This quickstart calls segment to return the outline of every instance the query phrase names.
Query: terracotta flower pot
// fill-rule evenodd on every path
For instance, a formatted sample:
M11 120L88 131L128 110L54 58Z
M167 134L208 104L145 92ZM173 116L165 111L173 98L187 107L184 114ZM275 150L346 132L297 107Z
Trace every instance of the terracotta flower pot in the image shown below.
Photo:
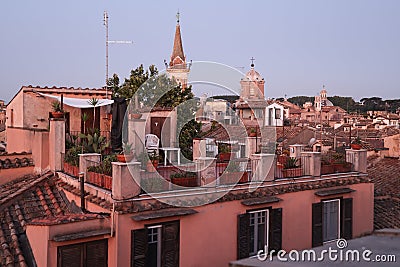
M321 167L321 173L322 175L326 174L330 174L335 173L335 169L334 165L329 164L329 165L322 164Z
M171 182L176 185L184 187L196 187L197 185L197 177L181 177L177 178L171 178Z
M359 144L351 144L351 148L354 150L360 150L361 149L361 145Z
M219 153L219 157L220 161L229 161L231 157L232 152L231 154L231 152L226 152L224 153Z
M64 114L63 112L51 112L51 116L54 118L63 118Z
M107 175L103 175L104 184L104 188L109 189L107 190L112 190L112 177Z
M283 176L286 178L300 177L302 174L302 169L300 168L293 168L289 169L283 169Z
M132 161L133 157L133 155L129 154L117 154L117 158L118 162L122 162L124 163Z
M147 172L155 172L157 167L158 167L158 160L154 160L152 161L148 161L146 165L146 168Z
M142 114L140 113L131 113L130 116L132 119L140 119L142 116Z

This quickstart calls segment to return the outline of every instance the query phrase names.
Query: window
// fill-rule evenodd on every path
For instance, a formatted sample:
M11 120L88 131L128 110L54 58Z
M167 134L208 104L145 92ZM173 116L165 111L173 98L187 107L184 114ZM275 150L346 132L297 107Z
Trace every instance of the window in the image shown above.
M161 232L162 226L160 225L156 225L158 226L149 227L147 236L148 238L148 257L146 257L146 266L150 266L159 267L161 266Z
M281 110L279 109L275 109L275 118L277 119L281 119Z
M179 221L174 221L161 224L149 226L143 229L135 230L132 231L131 260L131 266L161 267L172 267L179 266Z
M339 238L352 239L352 198L338 198L336 199L328 200L324 200L318 203L312 204L312 245L313 247L322 245L324 242L328 242Z
M107 267L108 243L108 239L103 240L95 241L64 246L58 247L58 254L57 259L58 263L58 267L68 267L72 266L81 267L89 267L93 266L100 267Z
M335 240L339 238L340 228L340 213L339 206L340 200L336 199L334 200L323 201L323 236L323 242L325 242Z
M282 235L282 208L274 209L269 208L262 210L250 211L244 214L238 215L238 243L237 247L238 259L249 257L249 256L256 255L259 250L264 250L265 245L269 251L273 250L277 251L281 249Z
M262 211L250 212L250 241L249 245L250 251L250 256L255 255L259 250L264 249L264 245L268 244L267 239L268 241L268 210L264 210Z

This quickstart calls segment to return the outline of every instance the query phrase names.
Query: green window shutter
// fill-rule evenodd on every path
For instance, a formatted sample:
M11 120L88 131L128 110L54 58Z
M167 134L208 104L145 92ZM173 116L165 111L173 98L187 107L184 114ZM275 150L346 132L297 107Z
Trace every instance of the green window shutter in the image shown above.
M353 209L353 199L351 198L346 198L341 201L341 231L340 236L345 239L347 240L352 239L352 229L353 225L352 221Z
M108 242L107 238L102 240L96 241L86 243L85 246L86 247L85 252L86 257L85 258L85 262L87 267L91 266L100 267L106 267L108 264L107 259L108 261Z
M249 244L250 240L250 216L247 212L246 214L242 214L238 215L238 226L237 247L237 255L238 259L246 258L249 257L250 249Z
M278 208L276 209L272 209L270 212L270 219L269 244L269 251L274 250L275 250L275 253L280 250L281 250L282 246L282 208Z
M131 242L131 266L134 267L145 267L146 262L147 244L147 229L139 229L141 230L136 230L132 231Z
M164 267L179 267L179 250L180 232L180 228L179 221L173 221L175 222L170 222L163 224L162 231L162 249L161 253L162 265Z
M322 202L318 202L320 203L313 203L312 206L312 247L321 246L323 243L323 238L322 209Z
M67 267L74 266L79 267L83 266L83 248L82 244L77 244L75 245L71 245L58 247L58 267Z

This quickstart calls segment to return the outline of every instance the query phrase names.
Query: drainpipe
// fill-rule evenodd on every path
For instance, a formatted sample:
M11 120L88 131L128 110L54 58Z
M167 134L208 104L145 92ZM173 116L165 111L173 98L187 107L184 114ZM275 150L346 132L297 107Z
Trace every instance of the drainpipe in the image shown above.
M113 237L114 227L114 223L115 223L114 219L115 209L115 202L113 202L112 210L111 215L111 231L110 236Z
M81 206L82 211L85 212L86 212L85 204L85 200L84 183L84 172L80 172L79 174L80 190Z

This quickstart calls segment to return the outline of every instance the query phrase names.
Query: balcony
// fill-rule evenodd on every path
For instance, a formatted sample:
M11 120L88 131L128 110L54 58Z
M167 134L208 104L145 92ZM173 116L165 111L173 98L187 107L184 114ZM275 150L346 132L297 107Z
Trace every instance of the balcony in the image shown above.
M85 181L89 191L95 190L97 196L100 191L111 199L111 192L114 199L123 200L141 198L151 195L162 195L167 198L173 195L193 195L223 192L231 190L254 189L260 187L272 187L289 184L298 184L302 186L308 182L312 183L316 181L333 180L348 177L362 176L366 171L366 150L348 150L346 154L342 166L328 160L334 156L317 152L301 152L296 157L282 156L277 156L273 154L253 154L251 158L239 159L232 159L228 161L219 161L215 158L200 158L189 164L160 166L151 171L146 170L139 162L123 163L112 162L112 176L102 175L94 179L90 177L87 171L90 166L101 164L101 154L82 154L80 162L79 171L86 174ZM69 169L64 169L64 173L68 173Z

